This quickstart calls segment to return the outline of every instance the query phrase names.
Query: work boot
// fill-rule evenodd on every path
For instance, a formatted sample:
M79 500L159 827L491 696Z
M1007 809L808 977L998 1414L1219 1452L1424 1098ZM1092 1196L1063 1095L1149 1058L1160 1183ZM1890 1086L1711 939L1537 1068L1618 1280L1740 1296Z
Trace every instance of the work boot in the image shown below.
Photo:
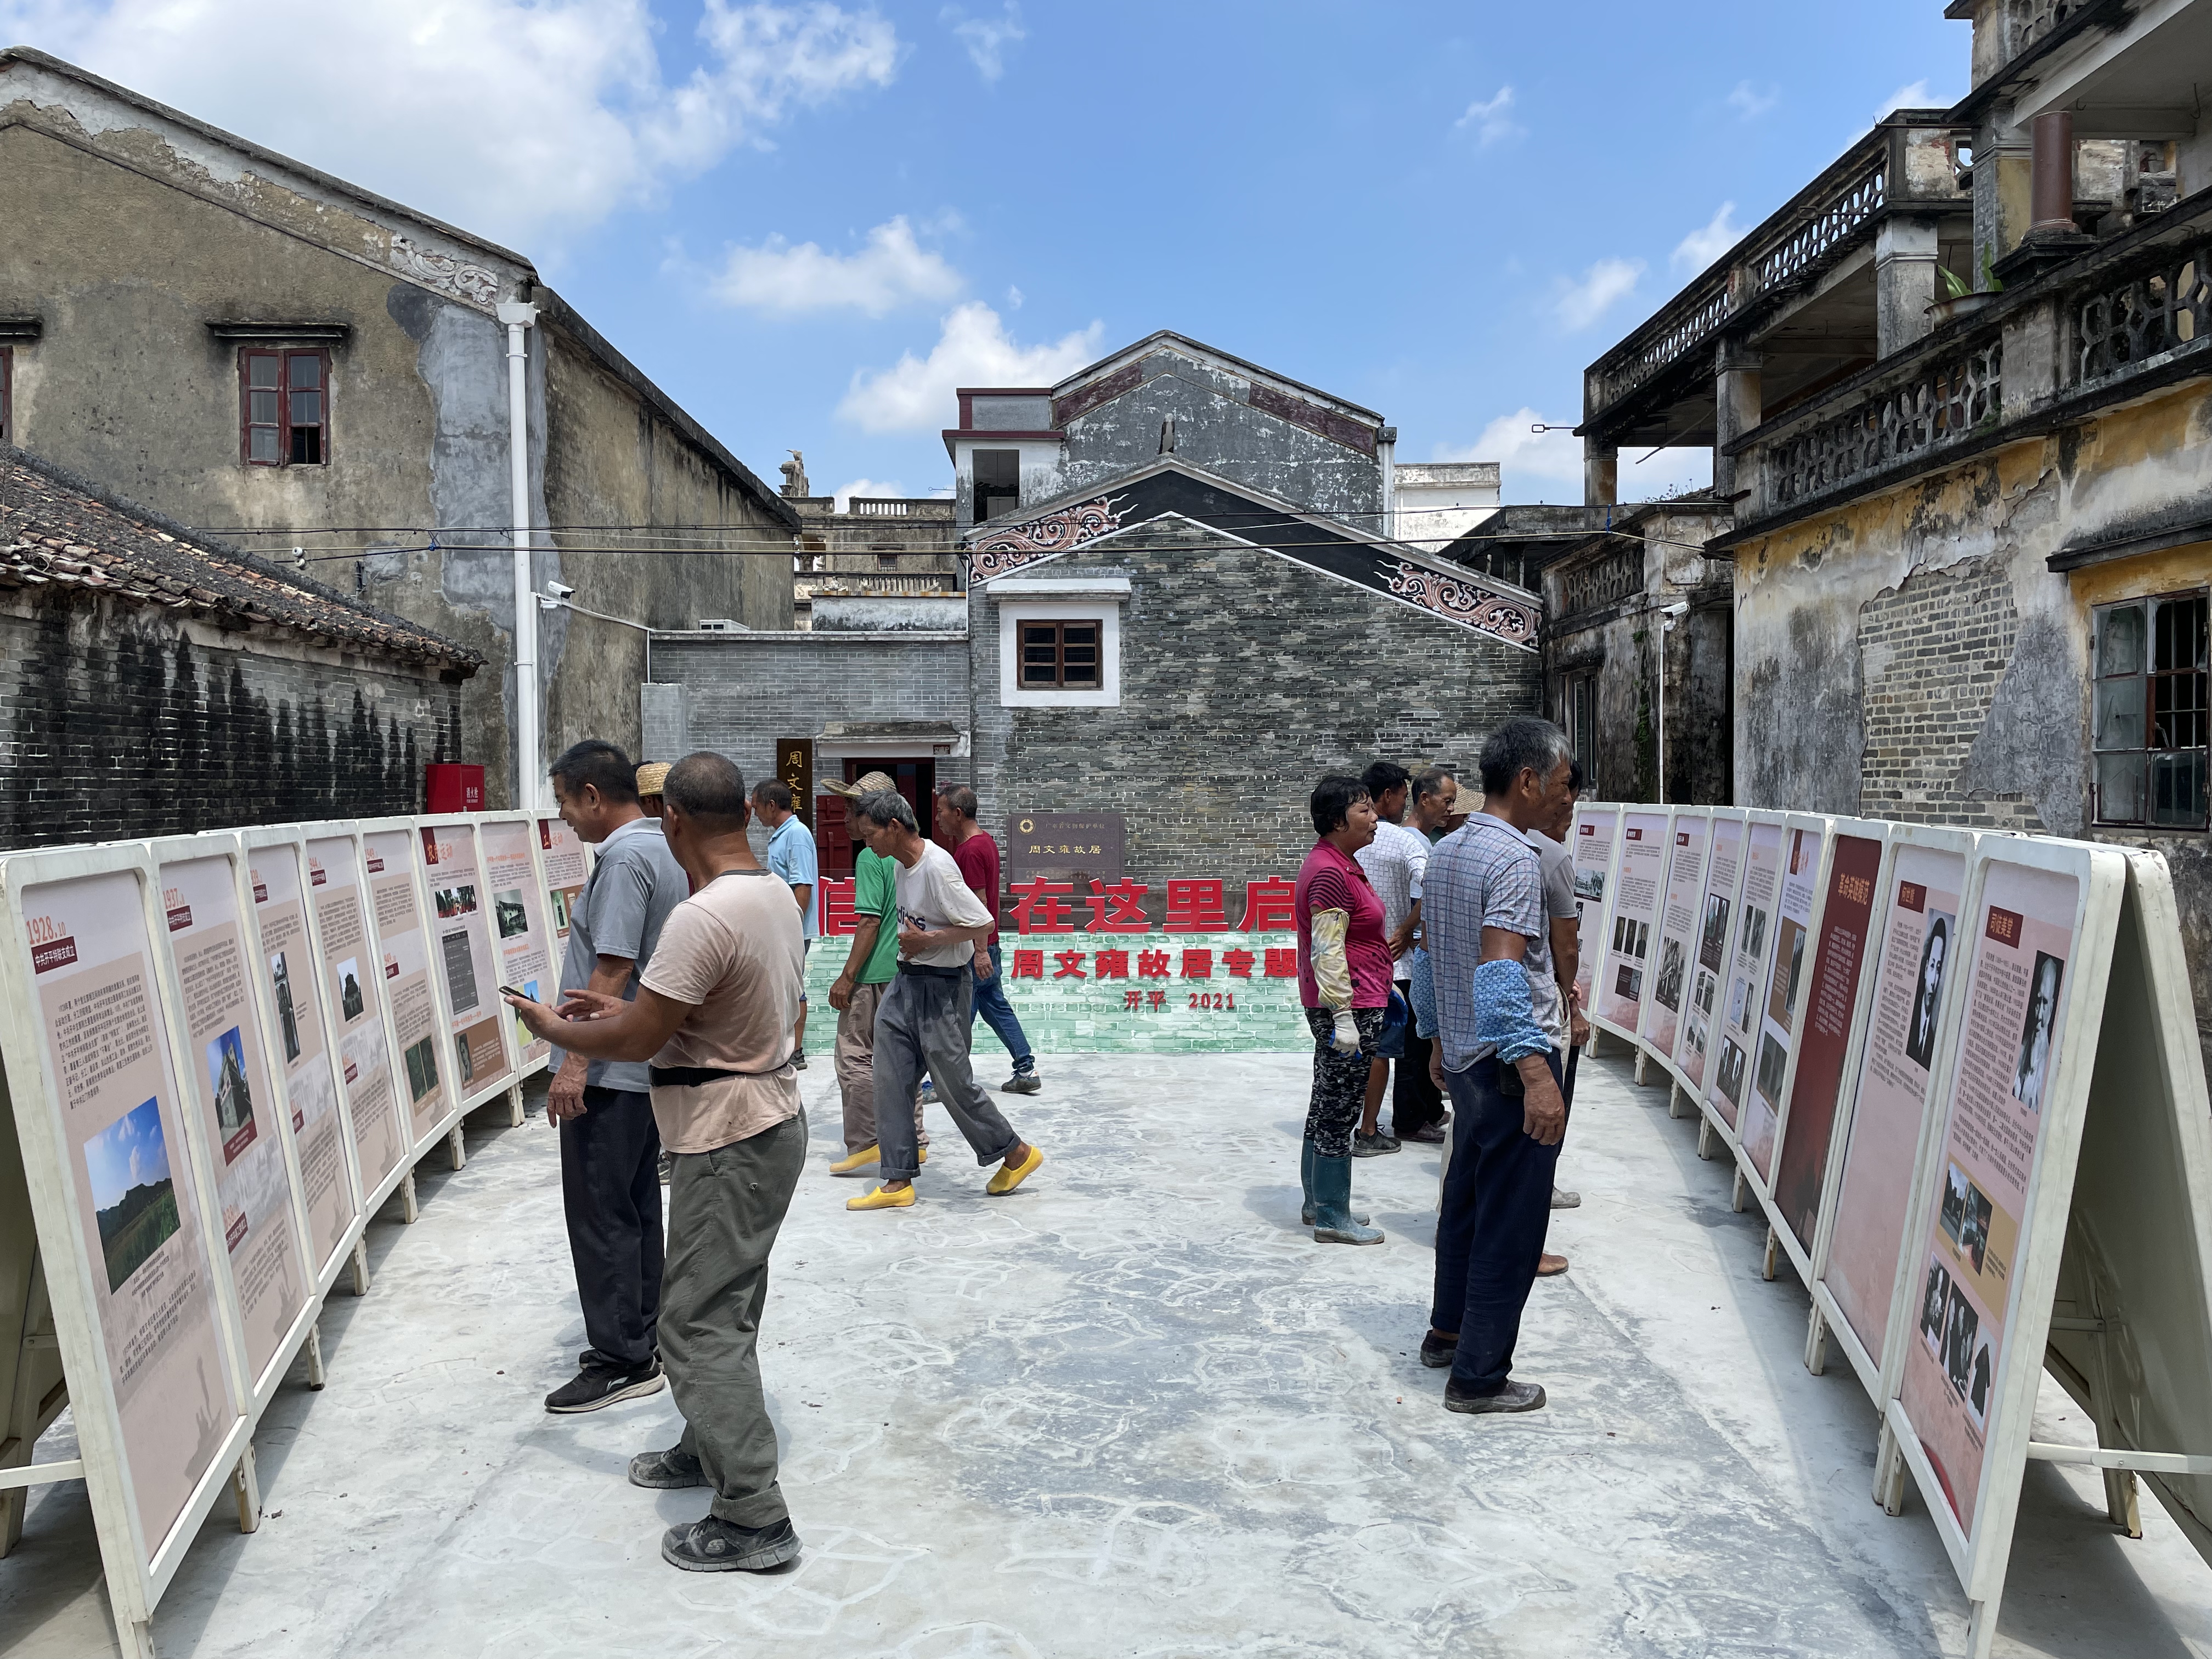
M1308 1228L1316 1225L1316 1210L1313 1183L1313 1171L1316 1152L1314 1142L1309 1138L1302 1140L1301 1174L1303 1193L1302 1224ZM1353 1212L1351 1219L1361 1225L1365 1225L1370 1218L1367 1214Z
M1034 1069L1025 1072L1017 1071L1000 1087L1000 1092L1022 1095L1035 1095L1040 1091L1042 1085L1041 1077Z
M1510 1380L1496 1394L1480 1395L1462 1392L1455 1380L1447 1383L1443 1403L1449 1411L1468 1413L1516 1413L1541 1409L1547 1403L1546 1393L1540 1386Z
M1452 1364L1455 1357L1457 1338L1455 1334L1447 1336L1431 1332L1425 1334L1419 1350L1419 1358L1424 1366L1434 1369L1448 1368Z
M1385 1234L1358 1221L1350 1213L1352 1158L1324 1157L1316 1151L1313 1162L1312 1186L1316 1201L1315 1241L1358 1245L1380 1244Z

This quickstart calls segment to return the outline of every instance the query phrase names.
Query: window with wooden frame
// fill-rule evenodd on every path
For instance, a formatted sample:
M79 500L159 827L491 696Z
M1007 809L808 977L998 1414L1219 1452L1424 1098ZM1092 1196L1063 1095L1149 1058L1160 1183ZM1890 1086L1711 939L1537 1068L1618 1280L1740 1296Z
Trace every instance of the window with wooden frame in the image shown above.
M1020 656L1018 685L1024 690L1061 689L1091 690L1101 689L1100 664L1101 623L1097 621L1051 621L1023 619L1018 626Z
M2094 757L2094 817L2101 824L2202 830L2208 825L2208 749L2212 749L2212 715L2208 715L2208 592L2201 590L2142 599L2095 610L2092 722Z
M329 353L324 349L247 348L240 350L241 412L241 460L250 466L325 465L330 462Z

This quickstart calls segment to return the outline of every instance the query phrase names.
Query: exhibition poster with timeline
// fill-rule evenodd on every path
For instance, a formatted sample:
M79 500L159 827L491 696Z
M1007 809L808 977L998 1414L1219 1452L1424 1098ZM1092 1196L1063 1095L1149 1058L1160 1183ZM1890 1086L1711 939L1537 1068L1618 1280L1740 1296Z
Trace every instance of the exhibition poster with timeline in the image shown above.
M1666 880L1668 817L1664 813L1629 811L1623 815L1612 920L1603 972L1596 989L1595 1011L1620 1031L1632 1035L1637 1028L1644 994L1651 937L1658 921L1662 883Z
M1598 936L1606 910L1606 886L1620 817L1618 807L1595 807L1578 812L1573 826L1573 884L1578 907L1578 968L1574 987L1585 1010L1594 1006L1592 994L1603 940Z
M1750 1025L1754 1037L1749 1099L1745 1104L1741 1139L1762 1182L1769 1179L1789 1059L1810 947L1810 933L1824 835L1820 830L1791 827L1786 833L1778 903L1772 937L1764 994L1756 1000Z
M565 949L569 932L569 918L580 895L588 874L585 845L572 829L559 817L542 817L537 822L553 951L556 953Z
M356 842L349 836L307 842L310 890L325 964L331 1017L337 1036L340 1067L352 1122L363 1195L372 1194L405 1158L410 1143L395 1098L383 1020L383 974L368 932L362 897Z
M275 1358L283 1339L313 1294L313 1279L302 1258L291 1168L285 1154L261 1018L254 996L234 862L228 855L164 862L158 871L170 963L179 997L191 1085L210 1149L228 1264L236 1291L251 1372L258 1380Z
M158 1553L240 1416L185 1130L185 1117L155 986L153 953L138 875L119 871L25 887L21 895L38 1017L58 1100L70 1176L82 1221L98 1333L108 1363L131 1488L149 1557Z
M1923 1117L1926 1109L1947 987L1961 942L1958 917L1967 875L1965 853L1908 842L1899 845L1882 910L1882 945L1859 1067L1822 1280L1850 1330L1877 1369L1883 1365L1887 1321L1897 1279Z
M356 1213L341 1137L334 1074L326 1054L295 846L283 842L247 850L263 970L270 997L272 1030L292 1120L317 1278L343 1245Z
M545 908L530 843L533 828L525 820L485 822L482 826L483 859L496 934L500 983L517 988L533 1001L557 1002L557 971L549 952ZM549 1056L551 1045L531 1033L518 1018L514 1021L514 1044L526 1069Z
M1713 1045L1720 979L1725 969L1735 894L1741 869L1746 826L1742 820L1717 816L1713 818L1688 1012L1685 1016L1679 1057L1680 1068L1694 1089L1702 1090L1706 1078L1711 1048Z
M421 897L415 862L420 843L411 829L397 828L366 833L362 838L363 868L368 880L383 990L388 1001L407 1106L410 1144L422 1145L459 1101L447 1090L439 1009L430 975L428 939L422 924Z
M1711 823L1707 815L1685 811L1674 819L1673 844L1662 912L1656 971L1643 1025L1644 1035L1656 1054L1672 1059L1680 1032L1684 994L1689 984L1688 965L1697 944L1696 930Z
M1769 955L1782 871L1784 830L1778 823L1754 823L1749 826L1743 854L1744 873L1717 1032L1717 1042L1708 1097L1731 1128L1737 1128L1750 1070L1750 1057L1760 1018L1757 995Z
M1950 1087L1926 1229L1911 1258L1919 1294L1914 1335L1905 1357L1899 1398L1961 1529L1972 1538L1994 1397L2017 1263L2026 1241L2028 1189L2046 1121L2044 1108L2063 1042L2063 991L2075 947L2081 883L2075 875L1993 860L1986 866L1960 1028L1948 1071Z
M506 1011L497 994L495 974L483 924L483 897L476 828L467 823L442 823L421 828L424 881L431 902L435 957L442 972L451 1024L448 1033L456 1087L464 1102L483 1095L511 1078L499 1021Z
M1802 1250L1811 1251L1826 1177L1838 1097L1858 999L1883 848L1882 841L1862 835L1838 834L1836 837L1806 1000L1803 1031L1771 1191L1776 1206Z

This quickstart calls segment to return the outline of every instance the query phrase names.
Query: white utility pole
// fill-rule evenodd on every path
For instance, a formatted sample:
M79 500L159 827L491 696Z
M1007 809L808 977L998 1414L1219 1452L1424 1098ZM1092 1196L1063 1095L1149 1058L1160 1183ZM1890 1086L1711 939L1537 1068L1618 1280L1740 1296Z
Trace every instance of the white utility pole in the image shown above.
M1686 600L1678 600L1662 608L1660 613L1662 619L1662 634L1658 654L1657 720L1658 771L1657 784L1657 805L1667 805L1666 742L1666 693L1667 640L1680 617L1686 613L1689 607Z
M532 811L538 805L543 765L542 696L538 667L538 607L532 571L532 521L529 471L526 331L534 325L539 309L528 302L507 301L497 306L498 319L507 326L510 428L511 516L514 551L514 649L515 682L515 807Z

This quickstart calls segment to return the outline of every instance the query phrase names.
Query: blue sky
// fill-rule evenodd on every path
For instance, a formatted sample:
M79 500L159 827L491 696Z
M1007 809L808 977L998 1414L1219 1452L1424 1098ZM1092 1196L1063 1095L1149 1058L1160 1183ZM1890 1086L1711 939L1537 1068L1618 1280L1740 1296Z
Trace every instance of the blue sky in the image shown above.
M1860 0L1844 28L1832 9L1746 0L1684 7L1190 3L736 6L725 0L378 0L283 9L243 56L221 0L0 0L0 34L58 52L210 120L518 248L602 331L765 478L798 447L818 494L850 484L924 495L945 485L952 385L1042 382L1156 329L1169 326L1378 410L1400 428L1399 458L1500 459L1509 501L1579 500L1577 441L1528 433L1532 420L1575 421L1583 368L1897 102L1948 105L1966 91L1970 26L1942 19L1941 0ZM1625 495L1705 478L1700 454L1621 458ZM263 70L281 61L297 96L271 100Z

